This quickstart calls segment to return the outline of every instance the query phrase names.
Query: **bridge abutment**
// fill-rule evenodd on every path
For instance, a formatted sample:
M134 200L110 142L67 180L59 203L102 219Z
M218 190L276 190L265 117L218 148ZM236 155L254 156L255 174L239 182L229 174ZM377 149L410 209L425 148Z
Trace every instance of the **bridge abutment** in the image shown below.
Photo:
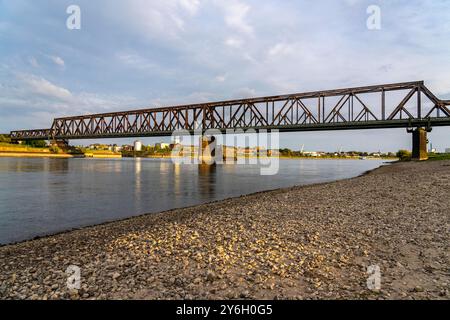
M420 161L429 159L428 158L427 145L428 142L427 137L427 132L431 132L431 129L427 129L423 128L419 127L421 128L416 128L408 131L413 134L412 135L412 160Z

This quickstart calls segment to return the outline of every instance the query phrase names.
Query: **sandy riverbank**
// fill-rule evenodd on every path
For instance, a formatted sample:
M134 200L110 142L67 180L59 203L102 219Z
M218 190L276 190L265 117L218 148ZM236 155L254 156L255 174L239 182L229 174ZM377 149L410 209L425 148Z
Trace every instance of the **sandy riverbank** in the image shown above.
M35 152L0 152L0 157L4 157L25 158L121 158L123 157L119 154L120 155L112 154L67 154L63 153L59 154L48 153L42 152L43 153Z
M24 152L0 152L0 157L12 157L17 158L15 157L24 158L66 158L83 157L78 155L64 154L57 154L49 153L41 152L43 153L33 152L28 152L30 153Z
M448 221L450 217L450 161L398 163L381 168L361 177L330 183L271 191L189 208L144 216L74 231L19 244L0 247L0 298L40 299L73 298L211 299L215 298L310 299L331 298L372 299L449 298L450 274ZM78 265L81 269L81 290L67 290L65 269L70 265ZM370 265L379 265L381 273L381 291L368 291L366 269Z

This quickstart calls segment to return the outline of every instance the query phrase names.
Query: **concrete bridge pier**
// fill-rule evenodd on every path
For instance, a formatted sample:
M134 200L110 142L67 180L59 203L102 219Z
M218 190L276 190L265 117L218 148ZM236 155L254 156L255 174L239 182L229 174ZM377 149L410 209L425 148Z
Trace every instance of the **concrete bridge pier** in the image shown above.
M205 165L212 165L216 164L216 138L213 136L201 136L199 141L198 156L198 157L200 164Z
M428 158L427 147L428 140L427 139L427 132L431 132L431 128L427 128L427 129L420 127L418 128L412 129L408 129L408 133L412 133L412 160L420 161L429 159Z

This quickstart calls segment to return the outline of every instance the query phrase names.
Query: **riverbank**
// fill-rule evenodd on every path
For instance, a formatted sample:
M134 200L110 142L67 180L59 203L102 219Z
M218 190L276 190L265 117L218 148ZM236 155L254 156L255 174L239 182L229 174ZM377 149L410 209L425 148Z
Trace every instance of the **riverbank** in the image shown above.
M0 152L0 157L29 158L86 158L122 158L121 154L75 154L61 153L39 152Z
M43 158L121 158L123 154L109 151L105 150L99 151L95 150L91 150L84 152L77 150L77 152L70 152L70 150L65 150L57 148L56 152L49 147L34 147L26 145L12 144L4 143L0 143L0 157L28 158L32 157Z
M0 157L7 157L22 158L20 157L29 158L34 158L32 157L41 158L66 158L85 157L82 155L60 154L47 153L43 152L44 153L34 152L29 152L31 153L23 152L0 152Z
M449 283L448 223L450 216L450 161L398 163L382 167L360 177L329 183L264 192L199 206L137 217L17 244L0 247L0 298L39 299L79 298L86 299L136 298L141 299L228 299L245 298L268 299L374 299L449 298ZM67 290L65 270L70 264L81 267L81 290ZM381 274L381 289L374 291L367 289L367 266L379 266Z

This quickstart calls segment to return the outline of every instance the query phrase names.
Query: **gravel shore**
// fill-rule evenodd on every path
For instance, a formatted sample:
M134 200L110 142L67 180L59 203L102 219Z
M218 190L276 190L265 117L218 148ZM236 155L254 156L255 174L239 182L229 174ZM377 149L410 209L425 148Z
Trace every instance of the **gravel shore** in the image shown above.
M265 192L194 207L147 215L78 230L22 243L0 247L0 299L251 299L449 299L450 277L449 245L450 197L450 161L398 163L382 167L360 177L330 183ZM81 286L79 290L67 288L66 267L73 265L81 267ZM381 289L367 289L368 266L379 266L381 277Z

